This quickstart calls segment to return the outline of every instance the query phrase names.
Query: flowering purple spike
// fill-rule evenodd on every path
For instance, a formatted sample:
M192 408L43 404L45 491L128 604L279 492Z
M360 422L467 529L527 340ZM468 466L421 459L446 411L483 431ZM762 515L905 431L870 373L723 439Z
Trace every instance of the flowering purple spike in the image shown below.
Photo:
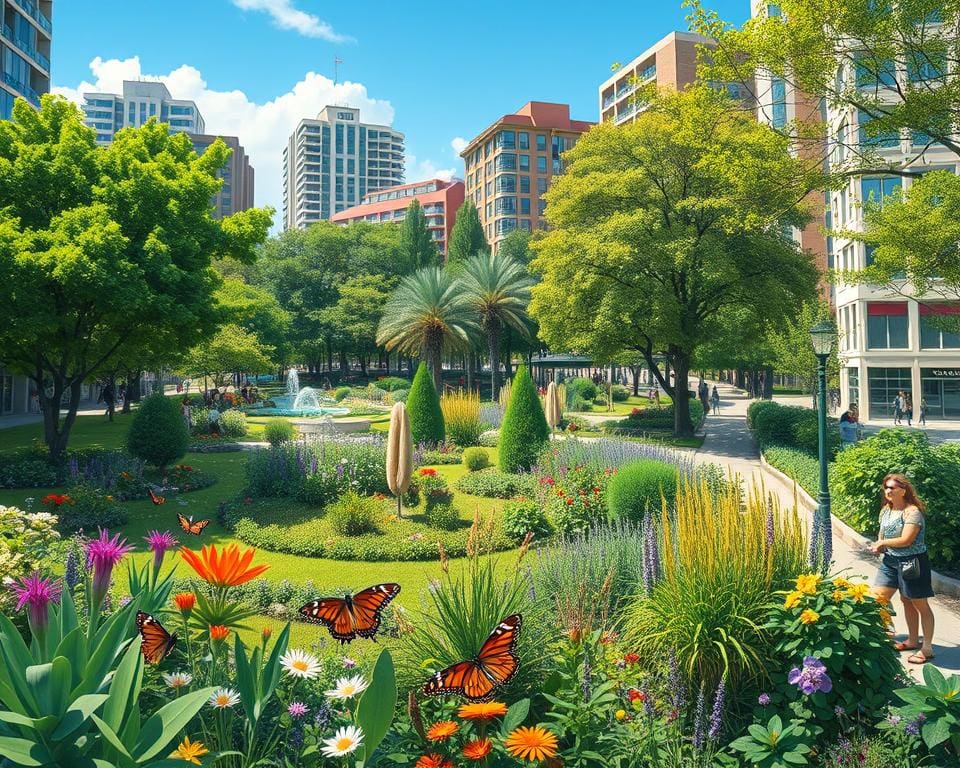
M591 699L592 685L592 673L589 653L586 653L584 657L582 686L583 702L587 702Z
M711 713L708 734L708 738L712 741L716 741L720 734L724 711L725 689L725 680L721 678L716 691L713 707Z
M694 746L698 751L703 749L705 742L705 707L706 701L702 682L697 700L694 723L694 730L692 740Z
M768 552L773 549L775 537L774 516L772 497L768 497L767 506L766 531L766 548Z
M66 556L65 561L64 580L69 590L73 590L79 582L80 578L80 569L79 560L75 546L71 545L68 550Z
M672 707L679 712L682 711L686 703L685 697L686 693L686 686L681 674L680 669L675 650L671 649L669 660L669 669L668 680Z

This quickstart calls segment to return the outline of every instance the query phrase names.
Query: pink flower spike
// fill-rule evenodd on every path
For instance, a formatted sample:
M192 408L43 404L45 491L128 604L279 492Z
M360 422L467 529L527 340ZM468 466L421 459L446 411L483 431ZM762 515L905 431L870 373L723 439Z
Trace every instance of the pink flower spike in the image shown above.
M94 569L93 586L94 596L100 598L94 602L99 602L109 589L111 575L113 569L123 556L134 549L118 533L111 539L108 530L100 529L100 535L98 539L92 539L86 544L87 556L87 567Z
M59 582L50 578L42 577L35 570L31 575L20 579L19 585L15 583L11 587L18 599L16 609L21 610L26 604L31 622L36 628L42 628L46 625L48 605L59 599L61 590Z
M165 531L151 530L144 539L148 544L149 549L154 553L154 564L155 568L159 568L164 558L166 551L174 548L180 544L170 531Z

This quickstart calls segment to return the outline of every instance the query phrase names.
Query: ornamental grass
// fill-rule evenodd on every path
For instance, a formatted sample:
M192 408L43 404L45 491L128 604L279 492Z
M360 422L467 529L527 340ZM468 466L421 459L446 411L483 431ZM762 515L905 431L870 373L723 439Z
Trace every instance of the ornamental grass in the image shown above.
M774 592L785 587L805 566L806 532L795 506L782 511L774 497L767 498L762 488L753 487L744 500L738 479L732 479L721 489L710 489L705 482L690 485L681 479L673 511L664 505L657 526L656 546L646 556L653 578L647 594L627 608L625 626L626 637L646 659L659 660L672 650L688 680L704 680L709 687L724 679L734 685L766 676L765 659L769 658L769 638L762 627Z
M480 415L480 397L478 392L459 390L455 392L449 392L440 397L440 405L442 412L448 440L461 447L473 446L478 444L480 435L484 428Z

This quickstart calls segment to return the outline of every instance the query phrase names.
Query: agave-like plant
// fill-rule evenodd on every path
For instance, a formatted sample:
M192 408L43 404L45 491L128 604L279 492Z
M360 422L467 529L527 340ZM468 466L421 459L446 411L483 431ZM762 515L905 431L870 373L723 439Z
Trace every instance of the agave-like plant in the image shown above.
M500 386L500 334L504 327L511 327L525 336L529 334L530 321L527 311L533 279L522 263L510 257L496 253L481 252L470 258L464 265L461 279L468 304L478 317L487 342L491 365L492 400L497 400Z
M470 347L471 337L478 335L479 330L474 313L460 283L444 270L434 267L426 267L404 278L387 303L377 331L377 342L389 351L396 349L409 354L422 356L430 368L437 391L441 391L441 363L444 352L464 350Z

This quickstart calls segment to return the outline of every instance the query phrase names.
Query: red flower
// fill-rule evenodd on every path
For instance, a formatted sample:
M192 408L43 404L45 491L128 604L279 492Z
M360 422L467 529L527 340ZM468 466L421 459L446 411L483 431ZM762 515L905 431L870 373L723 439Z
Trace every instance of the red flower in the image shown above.
M639 662L640 658L639 654L635 653L629 653L624 656L624 662L629 665L635 664Z
M49 506L53 506L57 508L64 504L73 505L74 503L73 499L67 494L49 494L41 500L44 505Z
M430 467L426 467L419 470L419 474L422 476L436 476L437 472L435 468Z
M646 701L647 695L643 692L636 689L630 689L628 692L628 698L631 703L638 700L642 702Z
M567 505L573 505L574 501L575 500L571 497L566 500Z
M599 487L594 486L593 489L592 488L594 494L598 494L600 491Z

